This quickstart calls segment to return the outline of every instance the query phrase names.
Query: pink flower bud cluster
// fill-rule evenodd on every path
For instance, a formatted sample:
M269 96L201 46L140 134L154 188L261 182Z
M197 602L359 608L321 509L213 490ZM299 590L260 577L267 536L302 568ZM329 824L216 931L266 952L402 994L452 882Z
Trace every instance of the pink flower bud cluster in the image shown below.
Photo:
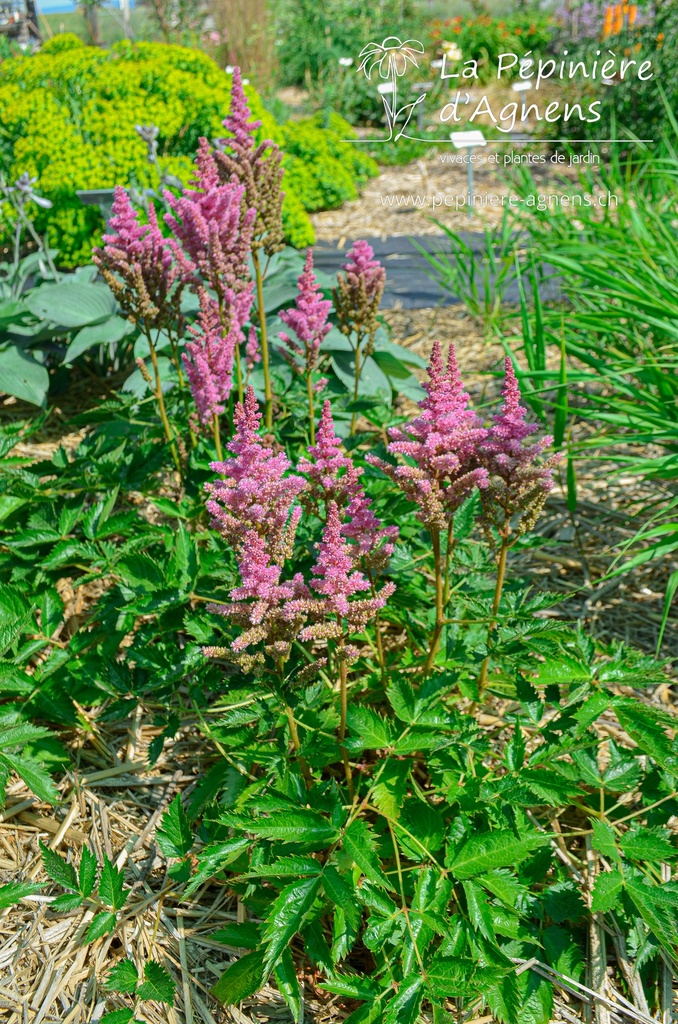
M295 302L296 308L281 312L280 319L297 335L295 340L282 331L279 336L288 349L279 348L280 352L297 374L309 374L317 367L320 345L332 327L327 318L333 305L330 301L322 299L322 293L314 273L312 249L308 248L304 269L298 280L298 292Z
M252 370L257 363L261 362L261 357L259 341L256 329L252 325L249 330L247 343L245 350L245 359L248 370Z
M231 392L233 380L234 349L241 333L236 327L227 332L221 322L218 306L205 290L199 292L200 308L195 325L188 328L192 339L186 343L183 361L191 390L201 424L206 424L214 417L222 414Z
M521 404L521 394L511 360L508 356L505 361L505 374L502 409L494 417L487 439L481 445L480 458L489 473L489 485L481 492L482 524L486 529L492 525L501 532L507 532L514 517L519 517L516 532L521 535L533 527L553 486L553 470L560 460L559 454L555 453L543 461L541 457L554 440L549 435L525 446L524 441L538 430L537 426L526 422L527 411Z
M296 497L306 486L306 481L300 476L286 474L290 467L290 461L282 451L277 453L264 445L258 433L261 417L253 389L248 387L244 405L238 404L234 414L235 433L227 447L233 458L210 464L223 477L205 485L211 497L206 503L214 525L235 548L240 549L249 533L254 531L265 540L273 562L280 566L290 556L296 528L301 514L301 507L292 507Z
M254 249L263 248L266 255L270 256L284 248L284 232L282 218L282 207L284 195L281 189L283 175L282 154L278 146L269 139L256 144L254 134L261 125L259 120L250 120L250 111L243 88L240 69L235 67L232 74L231 103L230 111L223 123L230 136L217 140L214 158L221 181L238 183L243 186L246 206L256 210L252 241Z
M450 347L447 368L443 362L440 345L435 342L428 371L429 381L423 385L428 396L419 403L422 413L403 428L390 428L388 451L392 454L406 457L412 462L396 466L370 455L368 461L381 469L397 483L407 496L419 506L418 518L428 528L433 530L446 528L457 509L476 487L485 488L489 482L488 470L479 461L479 449L489 434L480 419L469 406L469 398L460 379L454 348Z
M356 467L350 457L341 451L341 441L335 433L330 404L328 399L324 404L316 436L316 444L307 449L313 460L304 458L299 461L297 469L306 475L309 486L302 499L306 504L317 507L322 501L327 509L332 501L344 510L348 520L342 527L342 535L352 541L354 560L363 559L365 568L377 574L384 571L393 552L399 531L396 526L384 527L371 508L371 500L365 493L360 480L362 470Z
M333 297L339 328L346 336L354 332L361 338L367 336L372 337L378 325L377 316L386 278L385 270L374 256L371 246L365 240L357 240L347 255L348 262L344 266L345 275L339 275L337 286L333 291Z
M124 188L116 185L111 218L108 223L108 233L103 236L104 247L93 250L93 261L111 289L124 313L131 319L143 321L146 327L161 328L175 323L180 317L180 300L184 282L176 259L178 247L163 236L158 224L154 206L149 204L147 225L139 223L138 211L134 209Z

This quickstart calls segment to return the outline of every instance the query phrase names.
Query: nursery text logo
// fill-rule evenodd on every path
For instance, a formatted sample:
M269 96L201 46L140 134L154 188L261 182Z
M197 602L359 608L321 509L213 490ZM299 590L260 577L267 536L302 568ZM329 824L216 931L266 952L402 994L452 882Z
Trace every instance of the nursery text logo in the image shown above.
M509 79L514 82L513 90L521 95L500 107L486 95L475 99L464 87L479 80L479 62L474 59L463 60L463 55L455 44L444 49L442 60L431 63L431 67L440 67L440 80L448 80L453 88L456 81L460 87L438 112L439 123L474 124L477 118L485 115L500 133L513 133L518 121L524 124L529 120L566 123L575 118L584 123L595 123L601 120L599 99L571 102L553 98L543 105L539 96L534 103L525 98L528 90L540 91L546 83L579 81L601 82L607 85L633 79L643 84L654 77L651 59L637 60L627 56L620 58L612 51L598 49L591 58L577 60L569 58L567 49L558 57L532 59L530 51L521 55L510 51L498 54L496 76L498 81ZM370 42L361 50L357 71L371 81L376 71L377 87L384 106L387 135L378 142L397 141L402 138L431 143L447 141L409 133L412 115L424 102L433 83L419 83L415 88L418 92L417 99L399 104L399 81L411 66L417 68L425 48L420 40L389 36L380 43Z

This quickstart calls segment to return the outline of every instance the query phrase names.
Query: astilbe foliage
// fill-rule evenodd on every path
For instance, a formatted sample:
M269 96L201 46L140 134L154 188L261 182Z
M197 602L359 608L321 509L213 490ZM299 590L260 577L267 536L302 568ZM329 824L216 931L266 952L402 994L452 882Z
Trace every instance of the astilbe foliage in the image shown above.
M108 231L103 237L104 246L93 251L93 261L112 291L122 310L129 318L142 323L146 329L173 326L181 321L180 302L185 281L177 262L178 248L174 242L164 237L158 225L156 212L152 202L148 208L148 224L141 224L138 211L134 209L125 188L116 185L111 217L108 223Z

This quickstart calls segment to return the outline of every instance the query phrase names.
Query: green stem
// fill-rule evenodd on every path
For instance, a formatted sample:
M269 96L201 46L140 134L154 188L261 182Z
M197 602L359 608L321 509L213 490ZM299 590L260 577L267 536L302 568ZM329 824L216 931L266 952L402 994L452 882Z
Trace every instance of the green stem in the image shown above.
M348 700L347 671L347 663L345 657L340 657L340 717L339 740L347 785L350 797L353 801L355 794L352 772L347 753L344 746L344 742L346 731ZM343 640L341 645L343 648Z
M213 429L216 452L218 461L223 461L223 453L221 441L220 424L218 415L214 412L213 417Z
M263 293L263 277L258 252L255 248L252 255L255 272L257 299L257 309L260 332L260 344L264 385L265 407L265 424L268 430L272 428L273 397L269 366L269 352L267 336L266 318Z
M490 647L492 633L496 625L496 618L499 610L505 577L508 551L510 546L508 531L502 538L497 567L497 576L490 620L488 628L488 651ZM487 680L490 656L489 652L482 664L478 682L479 693L482 694L487 684Z
M436 528L432 528L430 532L434 558L435 584L435 600L436 620L430 643L428 656L424 669L425 677L430 672L435 661L444 624L444 574L440 543L440 531Z
M354 385L353 402L357 401L359 389L359 383L361 371L362 369L360 359L360 354L361 336L358 335L355 352L355 370ZM352 415L350 431L351 436L355 433L357 418L357 412L354 411Z
M162 389L156 350L149 330L145 328L145 333L149 346L150 356L154 371L155 381L155 396L158 404L160 416L175 466L178 472L181 473L181 466L173 434L166 411Z
M382 683L386 677L385 657L383 647L383 643L381 634L379 613L378 610L374 618L375 632L375 639L379 664L380 666ZM371 572L368 572L372 597L376 600L376 590L374 581Z
M308 399L309 415L310 437L310 444L315 445L315 433L314 410L313 387L311 371L306 374L307 393Z

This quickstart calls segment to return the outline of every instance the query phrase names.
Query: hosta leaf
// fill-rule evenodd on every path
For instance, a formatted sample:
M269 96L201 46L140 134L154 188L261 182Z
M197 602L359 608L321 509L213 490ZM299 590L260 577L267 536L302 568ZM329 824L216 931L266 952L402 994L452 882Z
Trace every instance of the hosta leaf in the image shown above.
M76 874L75 869L72 864L67 863L59 854L49 848L40 840L39 845L44 866L47 873L53 880L65 888L74 890L78 889Z
M224 1005L232 1005L237 1004L255 993L261 988L269 972L264 967L264 951L258 950L245 955L227 968L218 981L213 987L210 994L218 1001Z
M550 842L550 836L542 833L535 833L519 838L507 829L470 837L458 851L450 867L454 875L460 879L469 878L495 868L517 865L533 851Z
M622 875L616 870L598 875L593 888L591 908L593 912L607 912L615 908L620 901L621 894L624 882Z
M267 919L262 941L266 944L264 966L267 973L273 968L281 954L293 937L300 929L305 916L312 906L320 885L321 877L316 877L285 887L273 904Z
M625 856L631 859L638 860L657 861L668 860L678 856L678 850L671 841L670 835L665 829L659 828L636 827L628 831L620 840L620 846Z
M17 903L25 897L31 895L39 890L41 886L26 882L13 882L0 886L0 909L4 909Z
M154 960L149 960L144 966L144 980L139 987L137 994L141 999L150 999L171 1005L174 1000L175 984L167 970Z
M108 974L105 980L105 987L114 991L131 993L135 992L139 978L137 969L134 963L129 960L123 960L114 966Z
M156 840L161 851L168 857L182 857L186 855L193 845L193 837L188 819L181 802L180 794L177 794L170 804L166 812L162 815L161 826L156 833Z
M375 839L368 826L363 820L355 819L345 832L343 839L343 848L368 879L378 885L388 889L393 889L393 886L384 873L380 865L376 850Z

